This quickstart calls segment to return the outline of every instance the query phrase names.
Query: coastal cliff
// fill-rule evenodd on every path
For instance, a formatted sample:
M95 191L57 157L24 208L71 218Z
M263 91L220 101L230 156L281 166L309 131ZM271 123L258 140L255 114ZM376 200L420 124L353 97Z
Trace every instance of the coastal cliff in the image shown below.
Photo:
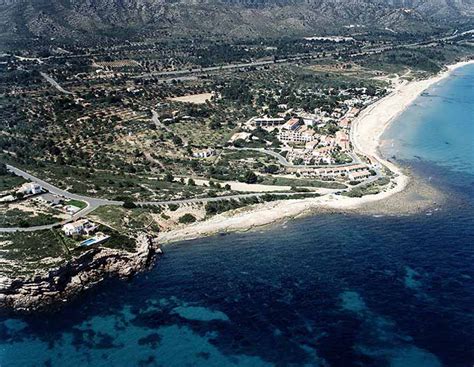
M124 279L130 278L138 272L148 268L153 264L157 254L161 252L154 239L146 235L140 235L137 239L137 246L135 252L98 247L92 249L59 267L30 277L21 277L14 279L6 278L0 279L0 307L20 312L29 312L49 308L68 301L84 291L99 283L109 277L118 277Z

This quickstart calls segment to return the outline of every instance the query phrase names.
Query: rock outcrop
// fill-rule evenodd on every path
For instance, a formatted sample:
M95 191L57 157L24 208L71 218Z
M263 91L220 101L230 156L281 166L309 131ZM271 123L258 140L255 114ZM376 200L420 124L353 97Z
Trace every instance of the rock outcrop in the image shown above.
M68 301L84 291L99 283L108 277L130 278L139 271L149 268L153 263L157 253L161 252L154 239L141 234L137 239L137 246L135 252L97 247L86 252L61 266L30 277L25 277L13 279L5 278L0 279L0 307L22 312L27 312L54 307Z

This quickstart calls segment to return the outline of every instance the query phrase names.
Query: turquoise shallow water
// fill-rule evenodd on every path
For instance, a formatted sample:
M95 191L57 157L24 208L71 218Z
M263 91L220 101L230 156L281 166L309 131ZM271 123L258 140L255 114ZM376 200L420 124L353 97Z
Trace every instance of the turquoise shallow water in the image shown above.
M383 151L389 156L394 156L398 159L405 160L423 160L447 168L452 171L466 172L473 173L474 169L474 63L456 70L450 78L443 80L432 87L415 101L389 128L383 136L384 140Z
M472 145L459 146L458 142L474 142L472 111L474 67L460 69L448 80L434 87L400 118L387 133L383 150L411 167L450 195L451 201L436 210L411 216L383 217L338 214L320 215L276 225L265 231L219 236L169 246L155 268L129 282L110 280L54 314L20 317L5 314L0 320L0 366L383 366L406 367L471 366L474 362L473 342L474 338L474 229L474 179Z

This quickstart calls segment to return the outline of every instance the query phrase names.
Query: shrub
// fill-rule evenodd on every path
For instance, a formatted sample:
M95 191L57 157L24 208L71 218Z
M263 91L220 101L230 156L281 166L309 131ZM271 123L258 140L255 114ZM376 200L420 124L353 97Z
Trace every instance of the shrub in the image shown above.
M257 182L258 178L256 174L252 171L247 171L243 179L245 183L251 184L255 184Z
M167 171L169 172L166 172L164 179L164 180L168 182L172 182L174 181L174 177L171 172Z
M123 203L122 206L126 209L133 209L137 207L135 203L130 199L126 199Z
M170 211L176 211L179 207L179 205L175 204L168 204L168 207Z
M186 224L192 223L196 221L196 217L193 215L189 213L186 213L178 219L179 223Z
M9 174L9 173L5 164L3 163L1 163L0 166L0 176L3 176Z
M265 172L268 173L272 174L276 173L279 169L278 166L272 164L270 165L265 167Z

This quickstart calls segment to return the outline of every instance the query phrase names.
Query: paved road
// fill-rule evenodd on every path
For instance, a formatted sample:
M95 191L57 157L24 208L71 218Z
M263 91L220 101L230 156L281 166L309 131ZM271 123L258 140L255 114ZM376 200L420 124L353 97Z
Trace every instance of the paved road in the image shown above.
M30 181L35 182L51 193L65 198L82 201L87 203L87 207L74 214L71 218L58 223L47 225L23 228L23 227L0 228L0 232L17 232L15 231L28 232L49 229L86 215L101 206L108 205L114 205L119 206L123 205L123 201L118 201L96 198L72 193L66 190L61 189L47 182L20 169L10 165L6 165L9 171ZM186 199L155 201L144 201L136 202L137 205L152 205L187 204L213 202L229 199L240 199L254 197L260 197L269 194L280 196L287 195L296 195L301 193L295 192L262 192L258 193L238 194L216 197L210 197Z
M120 205L124 204L120 201L114 201L110 200L91 197L83 195L77 194L72 193L66 190L61 189L39 178L20 169L10 165L6 165L7 169L18 176L25 178L27 180L35 182L51 193L68 199L83 201L87 203L87 207L83 209L74 215L72 219L85 215L91 212L100 206L105 205Z
M118 201L103 199L72 193L66 190L61 189L25 171L10 165L6 165L7 169L11 172L30 181L36 182L51 193L65 198L82 201L87 203L87 207L72 215L70 219L64 220L58 223L47 225L23 228L25 227L20 227L0 228L0 232L6 233L19 231L22 232L29 232L50 229L89 214L100 206L109 205L114 205L119 206L123 205L123 201ZM255 197L261 197L268 194L279 196L297 195L302 193L296 192L264 192L241 194L228 195L216 197L211 197L184 199L156 201L146 201L136 202L137 205L155 205L153 206L176 204L188 204L214 202L231 199L241 199ZM353 188L363 186L375 181L381 176L379 171L376 170L377 174L364 181L357 185L340 190L339 192L348 191ZM270 152L285 159L277 153L269 151L264 151L268 154ZM259 149L247 148L241 148L243 149L260 151Z
M164 124L159 120L159 116L156 110L151 110L152 114L152 121L155 125L155 126L164 130L168 132L172 133L172 130Z
M47 81L54 87L59 91L65 94L72 95L73 95L73 93L64 89L61 85L51 77L45 73L43 72L40 73L43 77Z

